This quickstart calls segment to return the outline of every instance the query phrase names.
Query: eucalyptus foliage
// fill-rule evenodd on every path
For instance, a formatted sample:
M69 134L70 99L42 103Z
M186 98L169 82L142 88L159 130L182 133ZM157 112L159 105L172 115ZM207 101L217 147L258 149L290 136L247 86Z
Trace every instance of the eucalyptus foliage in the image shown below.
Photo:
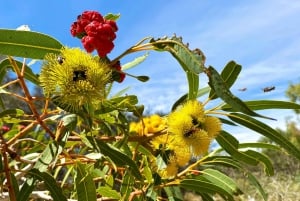
M59 54L64 45L55 38L39 32L0 29L0 54L7 56L0 64L0 76L1 82L9 71L15 74L16 80L5 83L0 87L0 93L18 98L27 104L31 112L27 113L20 108L6 108L1 103L0 126L9 126L9 130L1 130L1 158L0 162L1 178L1 191L12 201L24 201L38 198L59 201L72 199L84 201L107 200L183 200L183 191L193 191L205 200L212 200L217 194L225 200L234 200L235 196L244 193L234 180L220 170L220 167L229 167L244 174L251 184L256 187L262 198L266 201L268 196L263 187L247 167L262 165L266 175L272 176L274 172L271 159L257 150L272 149L286 152L300 159L300 150L277 131L261 120L275 121L274 117L263 116L256 110L277 109L300 109L300 105L290 102L274 100L259 100L243 101L230 91L243 67L234 61L229 61L220 73L213 66L206 66L204 54L198 49L192 50L177 36L157 38L146 38L129 48L119 56L109 62L114 63L133 53L145 51L145 55L136 58L130 63L126 64L124 70L139 64L146 59L149 51L168 52L181 66L186 76L187 92L178 97L178 101L171 105L174 110L187 101L196 99L206 102L216 99L222 100L210 110L229 128L224 129L216 136L217 148L194 158L173 177L164 179L157 170L166 165L162 154L154 153L148 143L153 137L161 135L161 133L151 133L141 136L130 133L131 116L141 119L144 115L143 105L138 104L138 94L131 95L120 93L116 96L111 96L109 88L98 108L83 107L79 110L69 111L67 106L60 104L50 97L33 97L29 85L40 87L39 74L34 74L26 58L44 60L46 54ZM231 125L248 128L269 139L272 143L249 143L241 144L230 131ZM209 87L199 88L200 75L208 77ZM10 90L9 85L19 84L23 91L21 96ZM148 81L148 76L133 76L139 81ZM154 159L159 162L158 169L153 169L151 164ZM44 102L42 108L36 105L37 100Z

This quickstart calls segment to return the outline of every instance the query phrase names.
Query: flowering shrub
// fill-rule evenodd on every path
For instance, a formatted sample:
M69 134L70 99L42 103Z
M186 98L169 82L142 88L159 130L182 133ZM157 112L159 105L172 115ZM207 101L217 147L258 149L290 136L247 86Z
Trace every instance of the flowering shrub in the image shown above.
M225 200L232 200L243 192L241 187L236 184L234 180L221 171L220 167L225 166L242 172L257 189L263 199L267 201L267 195L257 180L248 169L249 165L256 166L263 165L265 173L270 176L274 174L271 159L257 150L266 149L284 150L300 160L300 150L274 129L258 119L267 119L273 122L274 118L261 115L255 110L270 109L300 109L299 105L294 103L274 100L265 100L243 101L229 91L243 67L233 61L228 62L220 74L211 66L206 66L204 54L198 49L192 50L182 42L182 37L146 38L129 48L117 58L109 58L109 54L114 48L113 41L116 37L118 15L109 14L103 17L98 11L84 11L71 26L71 35L81 40L84 49L70 47L66 47L57 40L45 34L29 31L0 29L0 53L8 57L0 62L0 77L2 81L6 75L7 69L11 69L16 78L1 85L1 92L24 102L28 106L29 112L22 108L8 107L2 104L0 126L1 156L0 160L1 180L1 193L12 201L39 200L53 200L57 201L72 200L183 200L182 190L193 191L205 200L213 200L214 195L219 195ZM188 92L179 97L168 114L162 115L155 114L148 116L144 114L143 105L138 105L138 95L124 95L112 96L109 91L115 82L121 85L126 75L143 82L148 80L148 76L137 76L126 73L121 64L122 59L128 55L140 51L167 51L177 60L187 77ZM240 143L231 133L224 128L225 124L229 126L244 126L270 139L276 144L256 143ZM40 72L36 75L32 71L31 66L27 63L26 58L42 60ZM199 88L199 79L202 74L209 79L209 87ZM34 96L28 84L33 84L42 90L43 94ZM147 57L141 56L127 65L131 66L137 65ZM208 103L216 98L222 100L220 104L208 108ZM21 93L11 90L10 86L20 85ZM213 140L219 145L211 151L210 146ZM98 54L92 54L95 49Z

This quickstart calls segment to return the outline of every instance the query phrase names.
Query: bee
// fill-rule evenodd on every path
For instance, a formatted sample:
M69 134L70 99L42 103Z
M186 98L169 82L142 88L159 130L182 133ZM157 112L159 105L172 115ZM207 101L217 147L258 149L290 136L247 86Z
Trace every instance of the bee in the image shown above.
M193 135L195 131L195 129L192 129L188 130L188 131L184 133L184 137L189 138L191 138Z
M86 80L86 72L82 70L77 70L73 71L73 81L75 82L81 80Z
M240 91L246 91L248 89L246 87L244 88L237 89Z
M273 87L267 87L263 88L263 92L269 92L273 90L275 90L275 86L271 86Z
M61 57L63 56L59 56L57 57L57 61L59 64L63 64L63 63L65 59L66 58Z

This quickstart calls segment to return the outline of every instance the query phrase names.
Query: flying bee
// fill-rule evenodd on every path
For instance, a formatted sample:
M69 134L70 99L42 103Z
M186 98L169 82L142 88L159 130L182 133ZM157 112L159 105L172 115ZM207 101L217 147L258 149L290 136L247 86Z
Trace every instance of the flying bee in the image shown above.
M73 81L75 82L81 80L86 80L86 72L82 70L77 70L73 71Z
M240 91L246 91L248 89L246 87L244 88L237 89Z
M267 87L263 88L263 92L269 92L273 90L275 90L275 86L271 86L273 87Z

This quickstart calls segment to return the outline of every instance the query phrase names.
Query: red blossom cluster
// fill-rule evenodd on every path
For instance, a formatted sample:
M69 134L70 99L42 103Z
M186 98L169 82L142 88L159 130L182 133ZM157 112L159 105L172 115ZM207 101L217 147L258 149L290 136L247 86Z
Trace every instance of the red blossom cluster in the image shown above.
M71 26L71 32L72 36L80 38L83 45L87 52L91 53L92 51L97 50L98 55L101 57L105 57L114 47L113 41L116 37L115 33L118 29L115 21L105 19L99 12L95 11L85 11L77 17L77 21L73 22Z

